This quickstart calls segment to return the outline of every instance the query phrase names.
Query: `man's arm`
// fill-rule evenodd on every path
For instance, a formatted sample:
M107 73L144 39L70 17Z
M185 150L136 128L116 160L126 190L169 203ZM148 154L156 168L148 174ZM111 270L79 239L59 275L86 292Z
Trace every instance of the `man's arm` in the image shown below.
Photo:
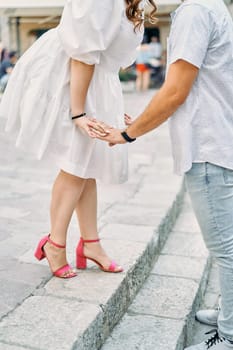
M142 114L127 128L127 134L132 138L136 138L143 135L157 127L169 118L185 101L188 96L199 71L197 67L183 60L179 60L170 65L166 80L165 82L159 91L153 98ZM112 144L125 143L120 130L114 128L106 137L100 138Z
M162 87L157 94L153 97L151 101L142 114L127 128L127 132L130 137L133 138L139 137L157 127L169 118L185 101L189 94L195 80L198 74L199 69L193 65L183 60L178 60L170 66L166 80Z

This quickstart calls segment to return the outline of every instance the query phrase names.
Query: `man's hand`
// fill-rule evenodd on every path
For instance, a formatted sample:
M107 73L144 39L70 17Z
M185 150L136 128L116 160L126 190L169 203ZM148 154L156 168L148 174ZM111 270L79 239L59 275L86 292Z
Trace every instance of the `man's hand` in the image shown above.
M126 143L125 139L123 138L121 134L122 130L117 129L115 128L111 128L108 134L104 136L100 136L96 134L96 136L95 137L103 141L104 141L108 142L111 147L117 144L122 144ZM96 132L92 130L94 129L91 129L94 134Z

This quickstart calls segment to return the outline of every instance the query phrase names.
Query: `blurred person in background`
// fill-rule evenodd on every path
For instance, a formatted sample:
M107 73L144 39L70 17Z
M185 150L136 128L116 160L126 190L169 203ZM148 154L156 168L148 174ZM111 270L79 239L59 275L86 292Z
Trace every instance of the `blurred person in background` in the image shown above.
M153 36L152 35L151 40L149 44L149 46L151 53L151 57L156 59L160 60L162 55L162 46L160 42L158 37L157 36Z
M150 62L151 80L151 87L156 88L160 87L164 81L164 68L162 60L162 55L163 51L162 50L162 46L157 36L152 36L149 44L150 54L150 59L149 64Z
M11 51L8 56L8 58L3 59L3 60L0 66L0 90L3 92L5 89L9 80L10 76L17 61L18 60L17 53L16 51Z
M0 42L0 65L7 56L7 51L5 47L4 46L3 42Z
M147 91L150 85L150 76L151 72L150 69L150 65L151 53L149 44L147 42L145 36L142 43L137 49L136 66L137 79L136 77L136 89L138 92L143 91Z

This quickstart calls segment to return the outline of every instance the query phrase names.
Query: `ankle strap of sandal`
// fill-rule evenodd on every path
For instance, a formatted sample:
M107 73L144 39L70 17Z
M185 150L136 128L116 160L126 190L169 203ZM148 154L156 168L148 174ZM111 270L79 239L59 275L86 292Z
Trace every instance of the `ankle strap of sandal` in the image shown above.
M100 240L99 238L94 240L84 240L83 238L79 238L81 239L83 243L93 243L101 241Z
M48 242L54 246L58 248L66 248L66 245L62 245L58 244L50 239L50 236L48 236Z

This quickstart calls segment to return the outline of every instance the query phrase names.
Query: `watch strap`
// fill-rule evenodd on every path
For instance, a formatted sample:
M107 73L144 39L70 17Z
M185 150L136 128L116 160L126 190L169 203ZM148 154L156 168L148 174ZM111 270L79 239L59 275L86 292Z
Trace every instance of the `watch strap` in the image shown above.
M130 143L135 141L136 139L137 138L132 138L128 135L126 131L122 131L124 132L121 132L122 137L128 142Z

